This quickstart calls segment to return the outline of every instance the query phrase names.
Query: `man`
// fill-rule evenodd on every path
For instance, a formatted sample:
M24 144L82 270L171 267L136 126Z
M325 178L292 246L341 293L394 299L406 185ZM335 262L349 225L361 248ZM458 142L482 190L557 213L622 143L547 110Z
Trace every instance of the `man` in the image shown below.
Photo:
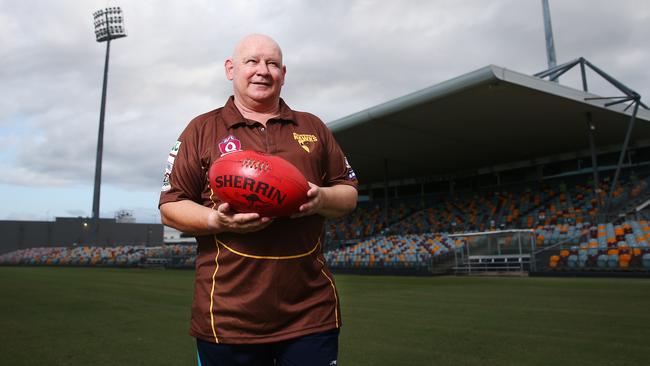
M342 216L356 208L358 180L328 128L315 115L291 110L280 97L286 71L279 45L268 36L254 34L246 37L237 44L232 57L225 61L226 77L233 82L233 95L223 107L199 116L191 121L179 138L169 156L160 201L161 218L164 224L196 236L198 244L194 294L190 334L197 338L199 365L336 365L339 329L341 325L339 301L332 275L326 267L322 253L323 222L325 218ZM211 195L206 174L212 163L222 155L236 150L256 150L283 157L300 169L309 182L308 200L292 218L267 218L254 213L237 213Z

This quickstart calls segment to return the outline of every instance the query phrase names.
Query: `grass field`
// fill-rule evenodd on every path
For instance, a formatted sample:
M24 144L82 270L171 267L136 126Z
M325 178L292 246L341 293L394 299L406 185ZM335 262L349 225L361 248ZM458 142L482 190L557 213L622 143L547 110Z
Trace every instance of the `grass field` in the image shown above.
M339 365L519 365L650 365L650 279L504 278L467 278L441 277L427 278L350 276L336 275L344 323L341 334ZM194 341L187 335L193 276L193 271L84 268L54 268L0 267L0 365L196 365Z

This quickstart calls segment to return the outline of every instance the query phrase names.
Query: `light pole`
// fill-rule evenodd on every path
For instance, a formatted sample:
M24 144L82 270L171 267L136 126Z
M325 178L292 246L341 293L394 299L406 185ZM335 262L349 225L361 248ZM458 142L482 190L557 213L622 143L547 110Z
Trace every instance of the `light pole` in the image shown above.
M556 66L556 57L555 48L552 30L550 10L549 4L548 0L542 0L543 15L545 35L547 56L548 68L550 69ZM557 78L550 77L550 81L554 81L559 83L559 79Z
M103 136L106 99L107 82L110 48L110 44L111 40L119 38L126 37L126 31L123 24L123 15L122 10L118 7L108 7L93 13L96 38L97 42L106 42L106 50L100 113L98 138L96 158L96 164L94 184L93 207L92 219L93 219L93 239L96 245L98 241L100 188L103 146Z

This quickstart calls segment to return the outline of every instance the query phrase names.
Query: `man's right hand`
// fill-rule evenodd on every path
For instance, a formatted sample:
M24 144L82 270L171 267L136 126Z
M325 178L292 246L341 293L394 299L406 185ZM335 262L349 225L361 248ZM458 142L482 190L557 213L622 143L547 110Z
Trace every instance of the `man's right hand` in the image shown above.
M267 217L260 217L260 215L256 213L237 213L230 209L229 203L223 203L217 207L217 211L212 211L208 219L208 225L219 232L226 232L243 233L259 231L271 224L272 219Z
M267 217L261 217L256 213L237 213L231 209L227 203L223 203L215 209L201 205L195 202L188 200L177 201L165 203L160 206L161 218L163 224L177 229L182 232L196 236L210 235L223 232L227 232L244 233L262 230L272 222L272 219Z

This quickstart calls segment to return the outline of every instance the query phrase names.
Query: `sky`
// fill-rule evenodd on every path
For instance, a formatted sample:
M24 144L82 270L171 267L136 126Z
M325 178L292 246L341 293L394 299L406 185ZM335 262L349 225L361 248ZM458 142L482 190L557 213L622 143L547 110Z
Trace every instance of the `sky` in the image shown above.
M238 40L250 33L270 34L282 46L287 73L282 97L293 109L311 112L328 122L492 64L530 75L547 69L541 0L324 0L223 1L217 0L123 0L119 1L71 0L0 0L0 220L49 220L63 216L91 216L102 81L106 44L95 41L92 13L109 5L123 8L128 37L112 41L105 122L100 217L114 217L116 210L132 210L139 222L160 222L157 206L167 154L186 124L195 116L222 106L231 93L232 84L225 78L223 64ZM549 0L558 64L583 56L641 95L646 105L650 97L650 4L647 0ZM590 74L590 90L606 96L621 95ZM562 78L560 83L579 89L578 69Z

